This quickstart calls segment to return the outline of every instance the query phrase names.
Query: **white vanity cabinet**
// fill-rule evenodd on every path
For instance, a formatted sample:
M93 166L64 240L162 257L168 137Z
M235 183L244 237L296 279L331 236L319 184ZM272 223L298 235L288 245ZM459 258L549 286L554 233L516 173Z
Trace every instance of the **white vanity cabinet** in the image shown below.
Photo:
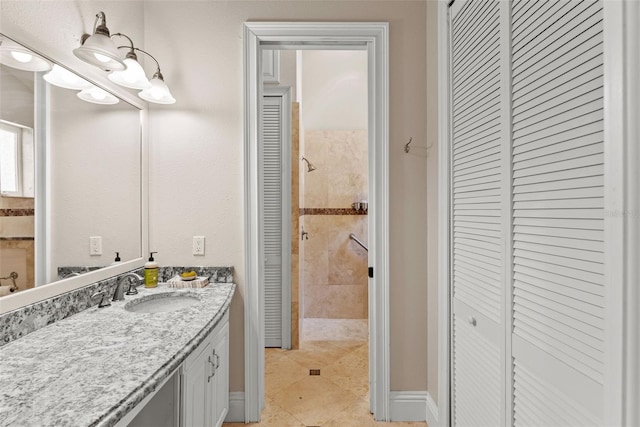
M187 427L218 427L222 425L228 411L229 394L228 390L229 376L229 325L227 312L216 327L209 335L187 358L183 364L181 378L181 419L180 426Z

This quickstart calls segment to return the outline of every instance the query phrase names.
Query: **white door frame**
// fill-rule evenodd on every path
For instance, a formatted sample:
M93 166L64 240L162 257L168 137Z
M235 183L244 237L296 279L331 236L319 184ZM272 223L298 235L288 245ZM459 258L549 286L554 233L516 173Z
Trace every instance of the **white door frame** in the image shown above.
M369 265L374 267L374 279L369 279L370 351L370 379L371 409L376 420L389 420L390 375L389 370L389 255L388 250L389 224L388 220L389 194L389 66L388 23L346 22L320 23L288 22L249 22L244 24L244 111L245 251L244 328L245 374L245 422L259 421L264 401L264 294L261 286L262 270L260 259L261 239L259 213L261 199L258 179L260 175L258 157L259 153L258 140L261 116L259 112L263 89L262 79L261 46L298 49L313 48L366 49L368 53L368 76L369 204Z
M438 401L437 422L439 426L446 427L451 426L450 373L451 355L451 276L451 243L452 239L450 219L451 195L451 162L450 155L452 106L451 102L450 69L451 48L449 42L450 38L449 13L449 0L438 0L437 14L438 24L438 158L438 216L439 220L438 229Z
M604 27L604 121L605 185L605 297L607 304L605 331L605 349L616 349L605 353L605 373L604 394L605 398L604 425L640 426L640 363L640 336L639 332L640 280L640 162L640 125L638 119L640 115L640 85L637 77L640 73L640 31L637 26L640 19L640 4L635 0L605 1L603 5Z
M606 338L605 378L604 425L629 426L640 425L640 367L637 362L640 356L639 322L640 284L640 225L640 125L637 119L640 114L640 85L636 76L640 75L640 31L636 23L640 20L640 4L635 0L603 1L604 8L605 134L605 276L607 307ZM438 277L438 346L438 426L447 427L452 423L450 411L451 328L450 199L450 138L451 95L450 91L449 0L438 0L439 154L439 188Z

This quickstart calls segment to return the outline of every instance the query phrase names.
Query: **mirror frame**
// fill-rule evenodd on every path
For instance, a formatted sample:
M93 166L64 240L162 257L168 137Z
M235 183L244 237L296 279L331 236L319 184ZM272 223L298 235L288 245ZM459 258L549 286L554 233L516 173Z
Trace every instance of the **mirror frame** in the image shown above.
M0 35L25 47L51 62L55 63L84 78L91 83L111 93L139 110L140 123L141 175L141 191L140 196L141 252L140 257L76 276L60 280L0 298L0 315L92 284L144 266L146 254L149 250L149 164L148 131L148 104L125 89L111 83L106 77L100 79L100 74L89 65L81 64L81 67L73 67L44 53L33 46L19 40L6 32L1 32ZM47 101L43 98L47 83L42 79L37 79L34 90L35 102L35 122L34 139L44 138L47 130L36 124L41 123L46 111ZM34 219L35 233L35 259L46 255L46 240L38 244L38 236L46 236L46 218L44 214L36 212ZM36 200L46 196L46 181L44 172L36 167L36 185L35 194ZM45 154L42 150L36 150L36 164L42 164ZM38 275L36 271L36 283Z

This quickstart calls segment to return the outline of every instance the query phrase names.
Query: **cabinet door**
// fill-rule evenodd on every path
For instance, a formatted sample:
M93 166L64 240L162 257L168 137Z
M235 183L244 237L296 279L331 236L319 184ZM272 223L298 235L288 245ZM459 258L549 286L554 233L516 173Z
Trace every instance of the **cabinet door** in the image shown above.
M507 199L509 170L508 165L508 81L507 36L501 30L507 16L506 4L496 1L456 1L451 9L452 59L452 173L453 190L452 205L452 268L453 327L452 336L452 424L456 426L505 426L505 324L506 238L509 225Z
M513 314L514 426L593 426L602 424L604 391L606 302L604 272L604 142L603 8L602 1L571 2L567 1L533 3L523 0L512 2L513 108L513 241L514 249Z
M229 380L229 343L228 324L227 322L213 339L213 357L215 365L214 375L212 379L212 385L211 389L212 393L212 416L211 418L213 426L220 427L224 421L228 412L229 402L229 392L228 388Z
M286 187L284 172L286 170L285 163L290 161L286 155L287 151L285 138L284 119L283 114L285 110L282 96L264 96L263 101L262 171L263 210L262 219L264 262L264 299L265 347L287 347L288 343L283 342L283 336L290 336L283 311L289 307L283 307L283 293L290 289L290 276L287 272L290 267L283 264L283 249L287 247L283 230L291 225L286 220L286 207L283 203L283 191Z
M211 414L210 412L212 395L211 390L211 375L213 371L212 358L212 343L209 337L196 350L193 359L189 359L187 369L183 375L183 418L185 427L202 427L211 425Z

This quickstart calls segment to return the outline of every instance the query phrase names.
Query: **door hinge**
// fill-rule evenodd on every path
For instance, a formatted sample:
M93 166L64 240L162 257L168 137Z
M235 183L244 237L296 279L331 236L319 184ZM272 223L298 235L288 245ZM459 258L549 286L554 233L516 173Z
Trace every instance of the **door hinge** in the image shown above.
M374 267L368 267L368 276L369 278L373 278L374 277L373 268Z

